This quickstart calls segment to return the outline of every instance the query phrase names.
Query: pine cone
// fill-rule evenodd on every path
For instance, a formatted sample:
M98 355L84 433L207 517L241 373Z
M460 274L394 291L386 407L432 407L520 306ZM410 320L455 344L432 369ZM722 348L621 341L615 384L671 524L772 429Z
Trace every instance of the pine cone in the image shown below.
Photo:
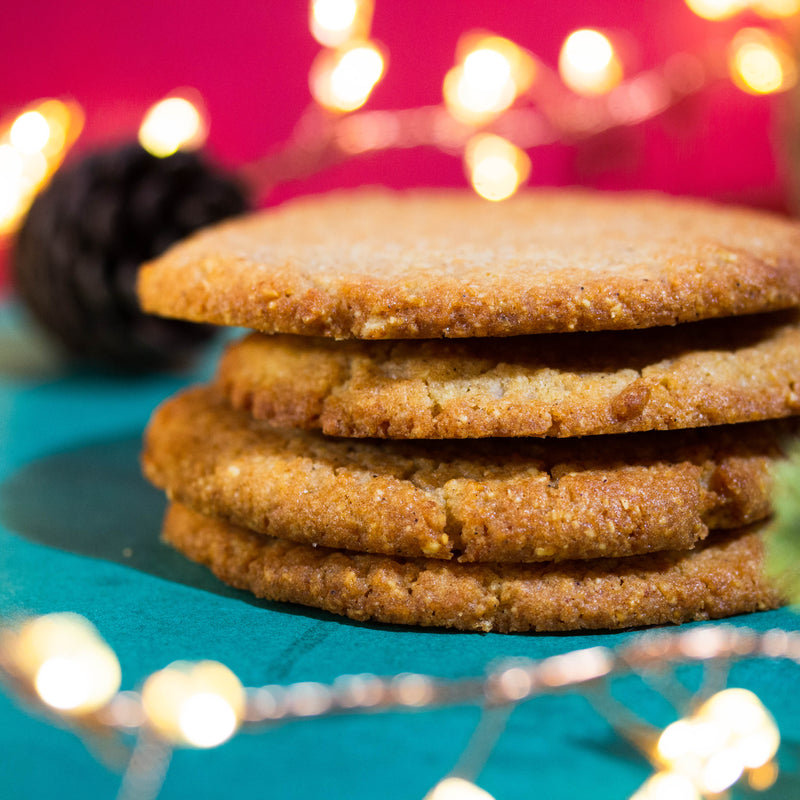
M136 268L194 230L246 210L244 191L232 179L213 169L195 153L181 152L160 160L137 145L127 145L110 150L97 152L60 170L45 190L35 199L19 232L12 257L12 275L19 295L39 321L73 356L129 369L146 369L181 362L201 342L208 340L214 328L155 317L140 311L135 294Z

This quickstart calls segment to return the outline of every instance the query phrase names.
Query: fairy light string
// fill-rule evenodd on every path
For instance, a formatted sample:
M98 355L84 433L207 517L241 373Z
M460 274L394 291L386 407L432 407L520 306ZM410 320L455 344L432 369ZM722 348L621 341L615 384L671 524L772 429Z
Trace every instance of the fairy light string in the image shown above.
M748 94L765 95L790 90L797 82L797 64L788 30L800 11L800 0L685 0L690 11L711 22L760 17L765 25L744 25L732 36L726 52L676 53L660 66L629 75L610 33L587 28L572 32L563 42L556 68L548 65L530 51L507 38L485 31L468 31L458 41L453 68L443 77L442 103L412 109L363 110L375 86L386 77L390 54L385 46L371 38L373 0L313 0L309 4L309 27L322 48L309 69L309 84L313 102L300 117L290 138L256 161L239 167L239 175L263 197L277 186L308 177L345 160L390 149L429 147L461 158L471 187L484 198L498 202L514 194L536 169L530 151L556 142L573 143L623 126L638 125L667 111L682 100L726 79ZM37 192L41 190L78 138L84 123L83 110L73 99L37 100L0 122L0 236L14 232ZM210 121L199 92L180 89L153 105L145 114L138 136L143 147L159 157L204 145Z
M784 658L800 664L800 633L773 630L762 634L728 625L643 634L620 648L600 646L537 660L508 659L480 678L445 680L428 675L407 673L386 677L368 674L339 676L332 684L312 682L244 688L231 670L216 661L176 662L144 679L140 691L119 691L119 663L91 624L74 614L52 614L4 628L0 637L0 681L30 704L90 739L110 740L129 754L120 796L126 799L156 797L174 748L216 748L241 731L260 732L281 724L336 715L411 710L477 703L484 706L480 721L458 764L428 795L426 800L450 800L489 797L474 785L515 707L540 695L569 692L586 696L617 733L638 748L654 767L655 773L634 795L635 800L679 799L708 800L745 779L753 790L767 789L778 778L775 758L781 738L775 721L756 695L745 689L714 686L713 694L696 693L678 709L679 718L662 731L610 697L609 681L629 674L643 678L683 664L729 664L745 658ZM52 664L58 664L55 684L41 678ZM138 738L133 749L126 743L132 734Z
M304 177L351 158L385 150L425 146L461 157L470 186L480 195L495 202L511 196L526 182L536 166L528 151L556 142L573 143L623 126L638 125L667 111L685 98L722 81L729 81L748 94L770 94L790 90L796 81L796 62L785 30L780 33L752 26L741 29L732 39L727 52L677 53L657 67L628 76L612 37L601 31L583 28L570 34L562 45L557 68L550 67L532 53L508 39L489 32L473 31L463 34L456 48L456 63L443 79L443 103L418 108L383 111L360 110L383 72L348 89L346 79L339 85L340 100L328 88L341 57L350 47L375 46L384 69L389 56L383 46L368 40L374 5L345 0L322 0L310 4L313 34L324 48L312 68L311 87L316 102L302 117L289 140L258 161L243 168L242 175L265 195L275 186ZM696 0L686 3L693 12L710 20L723 20L747 11L783 28L800 9L800 0ZM343 102L349 90L355 99Z

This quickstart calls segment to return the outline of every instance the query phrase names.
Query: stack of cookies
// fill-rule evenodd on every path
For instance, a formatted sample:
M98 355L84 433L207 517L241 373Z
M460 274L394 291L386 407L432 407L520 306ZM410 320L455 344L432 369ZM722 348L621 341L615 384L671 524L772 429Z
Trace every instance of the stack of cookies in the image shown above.
M713 618L777 606L781 598L763 575L763 536L770 512L770 471L793 433L800 398L800 226L769 214L653 195L611 195L574 191L537 191L494 206L465 193L366 190L301 200L202 232L141 269L138 291L145 310L167 316L256 330L225 351L213 382L171 398L156 411L146 433L144 472L171 500L162 534L175 548L209 567L224 581L264 598L310 605L360 620L489 631L604 629Z

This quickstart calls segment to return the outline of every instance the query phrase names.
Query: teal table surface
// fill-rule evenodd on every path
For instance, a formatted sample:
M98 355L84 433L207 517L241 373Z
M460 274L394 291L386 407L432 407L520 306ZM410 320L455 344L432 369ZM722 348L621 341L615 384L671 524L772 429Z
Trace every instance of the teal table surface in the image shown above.
M70 368L47 359L12 306L0 309L0 614L76 611L90 619L117 653L123 669L123 688L136 688L143 677L177 659L216 659L230 666L246 685L332 680L341 674L419 672L447 678L479 676L497 659L513 656L538 658L600 644L618 647L637 634L629 632L586 635L513 635L477 634L360 624L314 610L263 602L228 587L158 542L164 498L140 477L138 456L143 428L154 406L179 388L210 376L217 352L213 347L194 369L181 373L128 377ZM453 708L296 722L253 735L240 735L217 750L176 752L161 794L164 799L238 797L289 800L297 798L418 800L454 766L480 715L477 705ZM500 800L587 798L618 800L630 796L653 770L579 694L536 697L515 710L478 783ZM121 777L98 762L76 736L23 709L8 693L0 693L0 798L114 798ZM800 666L784 661L752 660L733 666L730 682L753 689L776 716L782 731L781 776L774 788L758 797L800 797ZM797 614L786 609L737 618L734 625L800 630ZM658 716L660 704L641 683L628 681L619 687L626 701ZM689 669L685 681L698 679Z

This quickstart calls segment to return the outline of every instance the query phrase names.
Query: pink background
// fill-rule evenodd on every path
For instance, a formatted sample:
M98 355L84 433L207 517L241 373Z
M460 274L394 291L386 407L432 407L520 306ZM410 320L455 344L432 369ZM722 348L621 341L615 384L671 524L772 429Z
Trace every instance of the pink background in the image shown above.
M224 164L235 165L254 158L286 137L308 101L307 70L319 47L307 31L307 4L301 0L232 0L216 4L185 0L135 0L128 2L85 0L28 0L5 4L0 23L0 116L40 96L72 95L86 109L87 121L78 149L133 137L147 107L177 87L193 86L203 94L212 120L208 148ZM479 27L510 37L554 66L562 40L576 27L598 27L622 35L628 72L657 64L678 51L700 52L718 38L729 39L738 28L758 21L745 15L726 22L708 22L693 15L681 0L575 0L568 2L449 0L377 0L372 34L391 52L388 73L371 98L369 108L393 108L439 102L443 75L452 64L459 34ZM613 140L601 139L578 147L552 146L532 152L532 185L580 183L610 188L653 188L781 208L785 202L785 169L778 142L781 97L755 98L726 85L707 90L702 96ZM366 182L381 182L400 187L418 184L465 185L460 160L436 152L420 149L388 153L344 164L273 194L271 203L295 194Z

